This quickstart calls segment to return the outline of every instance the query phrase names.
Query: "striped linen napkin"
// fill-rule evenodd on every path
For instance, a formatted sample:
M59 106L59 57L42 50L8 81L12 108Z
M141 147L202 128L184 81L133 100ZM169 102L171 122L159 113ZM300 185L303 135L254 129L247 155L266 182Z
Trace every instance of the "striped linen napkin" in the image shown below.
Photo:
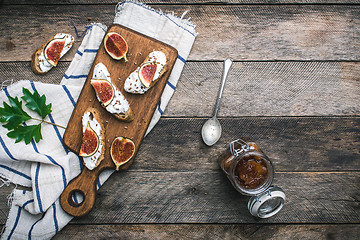
M43 123L42 128L43 139L39 143L31 142L28 146L22 142L15 144L13 139L7 137L5 128L0 127L0 176L12 183L23 186L28 187L26 190L14 189L11 195L12 200L9 215L0 239L50 239L73 218L63 211L58 198L69 181L79 174L83 166L80 158L75 154L67 150L62 144L63 128ZM148 129L147 134L158 121L173 93L196 36L195 27L189 20L181 18L155 10L137 1L126 1L116 5L116 14L114 22L122 25L171 45L177 49L179 54L160 101ZM107 29L103 24L96 23L89 26L83 40L62 80L60 85L55 85L29 81L20 81L0 91L0 101L8 102L7 97L22 96L22 87L38 91L40 95L45 94L47 98L47 103L52 103L52 112L44 119L62 126L66 126L73 110L84 82L89 72L99 46ZM113 170L108 170L101 173L97 183L98 189L104 183L113 172ZM30 120L27 124L32 124Z

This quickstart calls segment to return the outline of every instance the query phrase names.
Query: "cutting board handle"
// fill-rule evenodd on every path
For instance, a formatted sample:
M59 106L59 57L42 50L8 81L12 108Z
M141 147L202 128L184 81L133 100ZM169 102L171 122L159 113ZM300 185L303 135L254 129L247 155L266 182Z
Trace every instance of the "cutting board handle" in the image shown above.
M85 215L90 212L95 202L96 192L96 181L99 174L95 174L89 170L85 166L82 171L79 176L78 176L70 182L64 190L60 197L60 202L62 207L64 211L71 215L76 217L80 217ZM74 195L76 192L82 195L83 200L80 202L74 200Z

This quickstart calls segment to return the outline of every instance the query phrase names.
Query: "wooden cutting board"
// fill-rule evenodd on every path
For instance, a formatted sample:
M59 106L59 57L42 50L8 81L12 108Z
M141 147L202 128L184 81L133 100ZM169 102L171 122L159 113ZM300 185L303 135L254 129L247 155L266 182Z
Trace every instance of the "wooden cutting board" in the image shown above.
M73 216L82 216L88 213L94 205L96 193L96 182L99 175L104 169L115 168L110 156L110 147L112 142L116 137L121 136L127 137L133 140L136 147L135 156L139 148L153 114L159 102L161 96L178 54L176 49L166 44L120 25L114 24L109 27L108 32L117 32L127 41L129 49L127 55L128 61L112 59L105 50L103 41L100 46L89 74L86 80L65 132L63 139L64 144L72 151L78 155L82 141L82 125L81 120L84 113L89 107L93 107L99 110L101 116L101 120L105 126L105 158L95 169L89 170L84 166L82 171L79 176L71 181L65 189L60 198L62 208L68 213ZM101 62L106 66L110 74L111 79L113 83L123 94L128 101L134 113L134 120L131 122L122 122L106 111L100 104L90 83L93 73L94 66ZM143 62L151 51L163 49L168 50L169 54L167 61L168 65L168 69L157 83L143 95L133 94L127 93L123 88L126 78ZM76 191L85 197L81 203L74 202L72 196ZM127 170L133 161L134 157L130 161L121 167L121 170Z

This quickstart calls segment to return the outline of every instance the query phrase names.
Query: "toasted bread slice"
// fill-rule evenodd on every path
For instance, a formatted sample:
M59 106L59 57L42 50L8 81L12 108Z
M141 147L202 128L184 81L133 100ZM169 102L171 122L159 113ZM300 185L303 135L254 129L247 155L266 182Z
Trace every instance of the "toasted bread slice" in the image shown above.
M129 76L125 81L124 88L125 91L134 94L143 94L149 90L149 89L155 85L155 84L162 76L168 69L168 63L167 63L169 52L165 49L156 50L151 52L140 66L136 68L136 70L132 72ZM152 79L150 79L150 82L145 82L140 76L140 72L143 66L148 64L156 64L157 66Z
M44 49L48 46L48 44L54 40L61 39L63 39L65 42L64 46L60 54L60 58L67 53L74 43L74 38L69 34L61 33L57 33L47 41L38 49L32 54L32 56L31 67L34 73L37 74L42 75L46 73L55 66L56 66L57 62L55 63L50 63L46 57L44 53Z
M99 112L94 108L89 107L85 112L82 118L83 132L84 135L86 129L89 128L97 135L98 143L99 143L97 148L96 148L95 152L90 155L82 155L84 164L89 170L92 170L97 167L104 158L105 146L105 129L103 123L101 122L101 118ZM83 134L83 141L81 147L79 156L80 154L81 156L81 152L83 145L87 143L86 142Z
M134 114L131 108L129 108L128 111L127 111L124 113L117 114L113 114L117 119L127 122L131 122L134 118Z
M40 75L44 75L47 71L42 71L40 67L39 58L39 57L43 51L43 47L38 49L32 54L32 56L31 67L33 72L36 74Z
M93 77L90 82L94 89L96 94L96 96L99 101L104 108L113 115L120 120L128 122L132 121L134 118L134 114L128 102L125 97L117 87L113 84L111 80L110 75L106 67L103 63L97 63L94 68Z

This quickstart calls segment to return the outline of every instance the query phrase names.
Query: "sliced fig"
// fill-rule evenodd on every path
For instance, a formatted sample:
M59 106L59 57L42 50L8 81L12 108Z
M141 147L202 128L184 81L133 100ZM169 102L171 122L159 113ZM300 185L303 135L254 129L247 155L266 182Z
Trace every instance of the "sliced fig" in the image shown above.
M94 155L97 150L99 146L99 138L97 134L95 132L90 126L89 124L88 124L83 135L82 142L82 144L80 150L79 156L86 157L88 157Z
M119 60L123 58L127 61L126 55L128 50L128 45L124 38L119 34L114 32L109 32L111 33L107 33L104 39L104 45L105 49L110 56L115 60Z
M124 164L128 162L134 155L135 151L135 146L134 142L130 139L125 137L116 137L112 143L110 151L111 157L113 161L116 166L116 170L119 170L119 167Z
M44 55L46 59L52 66L56 66L61 56L61 53L65 45L65 38L61 38L63 39L53 39L48 43L44 49Z
M98 97L104 106L106 106L111 102L114 97L114 89L111 83L108 81L104 79L92 79L91 81L91 85L92 85Z
M157 64L155 63L145 63L140 67L139 72L139 77L142 83L145 87L150 87L153 81L157 68Z

